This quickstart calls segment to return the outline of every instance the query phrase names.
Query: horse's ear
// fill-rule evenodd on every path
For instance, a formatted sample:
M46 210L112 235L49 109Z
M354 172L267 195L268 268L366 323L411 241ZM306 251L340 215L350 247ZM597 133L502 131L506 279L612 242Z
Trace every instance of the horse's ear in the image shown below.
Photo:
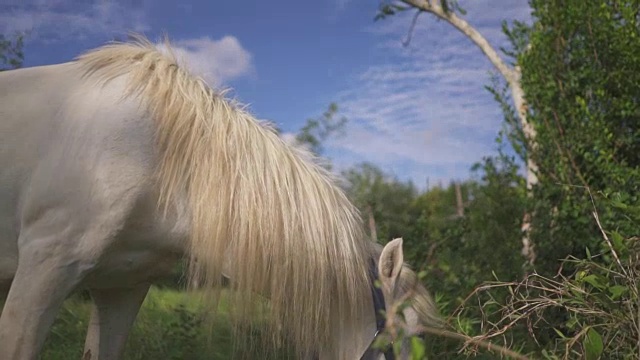
M403 242L402 238L396 238L385 245L381 253L378 264L378 269L380 281L390 290L394 289L396 281L402 269L403 263L403 251L402 246Z

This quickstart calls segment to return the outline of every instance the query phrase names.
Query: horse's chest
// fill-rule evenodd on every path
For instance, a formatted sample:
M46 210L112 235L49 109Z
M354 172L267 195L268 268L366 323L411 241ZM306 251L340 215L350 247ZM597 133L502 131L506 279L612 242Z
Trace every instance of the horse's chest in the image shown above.
M128 286L166 276L170 274L184 254L184 244L186 240L186 231L184 226L174 220L170 221L164 221L144 205L143 209L138 208L132 213L127 225L111 242L100 257L98 262L85 281L90 287L111 287Z
M153 250L144 250L122 249L105 255L93 271L89 274L85 280L85 284L90 287L99 288L128 287L142 282L151 280L169 275L174 268L180 258L180 254Z

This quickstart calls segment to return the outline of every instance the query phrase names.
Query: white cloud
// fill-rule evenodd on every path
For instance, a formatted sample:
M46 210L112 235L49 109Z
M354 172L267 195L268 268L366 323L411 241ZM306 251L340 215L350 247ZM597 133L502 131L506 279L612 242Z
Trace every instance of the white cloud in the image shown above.
M90 0L84 1L54 0L0 0L0 33L11 34L17 31L28 32L30 40L49 42L64 41L84 38L95 35L125 36L129 32L142 32L150 30L145 9L151 5L144 0L133 1L127 0ZM251 55L240 43L236 37L226 36L218 40L214 40L208 37L182 40L174 43L176 52L193 72L201 76L207 81L218 84L252 73L254 69ZM184 11L189 11L188 6Z
M255 70L251 53L244 48L236 37L232 36L225 36L218 40L214 40L208 37L204 37L193 39L174 41L172 47L179 59L195 74L200 76L212 85L218 85L240 77L253 74Z
M418 184L424 184L427 176L445 181L454 178L467 177L470 166L484 156L494 153L494 139L501 125L502 114L498 105L484 87L489 84L493 67L475 45L450 25L427 14L421 14L409 47L401 46L406 36L413 13L406 13L376 23L367 30L378 39L376 63L354 78L351 86L337 96L343 114L349 119L347 137L333 140L329 145L331 154L352 160L370 161ZM529 20L529 8L526 1L500 0L459 1L468 12L465 19L480 31L496 48L506 45L506 38L501 32L501 20Z
M0 5L0 33L10 34L17 31L30 33L30 39L49 42L53 42L61 40L80 39L96 34L121 35L129 31L142 32L149 29L144 9L144 1L135 2L120 0L91 0L80 2L76 2L60 0L9 0L8 4Z

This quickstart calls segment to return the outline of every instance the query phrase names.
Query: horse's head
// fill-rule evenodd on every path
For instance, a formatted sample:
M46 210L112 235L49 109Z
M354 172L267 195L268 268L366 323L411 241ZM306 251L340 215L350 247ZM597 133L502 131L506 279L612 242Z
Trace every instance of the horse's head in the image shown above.
M390 242L383 248L375 243L371 267L371 282L372 288L371 297L363 300L362 306L369 309L357 329L333 334L331 350L320 352L320 359L334 359L338 358L370 360L397 360L391 349L378 349L375 345L379 338L385 337L387 343L401 341L401 359L407 358L410 352L409 337L415 335L419 335L422 326L435 326L439 321L435 305L427 290L419 283L416 273L404 264L403 259L402 239L398 238ZM403 335L398 338L394 336L399 334ZM374 285L379 282L379 286Z

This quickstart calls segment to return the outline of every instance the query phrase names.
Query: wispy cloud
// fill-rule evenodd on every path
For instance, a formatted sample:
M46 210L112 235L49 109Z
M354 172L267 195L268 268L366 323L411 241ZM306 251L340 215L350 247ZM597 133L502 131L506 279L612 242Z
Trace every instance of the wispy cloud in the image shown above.
M104 0L73 1L53 0L10 0L0 6L0 32L9 34L17 31L24 32L29 32L31 40L53 42L62 40L81 39L97 34L121 35L129 31L141 32L148 30L148 24L144 9L144 1Z
M376 23L367 30L377 38L377 63L353 78L351 86L338 95L338 101L345 116L350 119L347 137L331 141L329 150L338 163L343 163L345 159L373 162L419 184L423 184L427 177L444 181L454 178L467 177L469 168L475 162L494 151L494 139L500 127L502 115L498 106L483 86L488 85L493 68L477 47L450 25L427 14L422 14L415 29L411 43L406 47L402 46L413 14L402 15ZM460 1L468 11L467 20L487 37L496 48L505 45L506 39L500 28L502 20L528 20L529 9L526 1L500 0Z
M351 0L332 0L335 5L337 11L341 12L342 11L353 1Z
M253 75L255 71L252 54L245 49L236 37L227 35L217 40L206 37L173 41L172 48L180 60L195 74L200 76L212 85L220 85L232 80L240 77Z

